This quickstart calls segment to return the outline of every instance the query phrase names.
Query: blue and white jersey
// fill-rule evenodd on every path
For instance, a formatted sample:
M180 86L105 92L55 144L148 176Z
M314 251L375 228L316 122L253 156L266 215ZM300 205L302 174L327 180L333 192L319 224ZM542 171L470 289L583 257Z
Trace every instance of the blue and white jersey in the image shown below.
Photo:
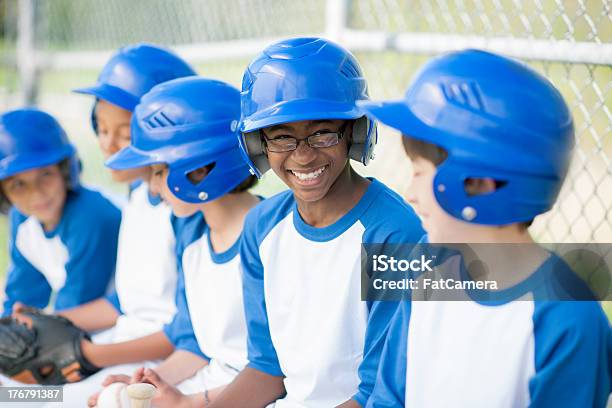
M53 306L56 311L74 307L100 297L104 295L115 270L118 231L121 221L121 211L106 197L99 192L84 187L68 192L60 223L51 231L46 231L36 218L23 215L13 207L9 212L10 234L9 248L10 254L10 263L5 290L6 298L3 311L3 315L10 315L13 304L17 301L39 308L45 308L48 304L52 293L56 293L55 301Z
M401 303L391 323L381 359L375 388L367 404L368 408L405 407L605 407L612 384L612 330L598 302L539 300L537 292L545 293L555 289L555 275L570 275L567 265L554 256L550 256L529 279L543 284L527 285L523 282L487 297L497 300L491 302L463 301L407 301Z
M242 258L245 312L248 331L248 366L275 376L283 376L287 395L276 403L276 407L331 407L353 398L364 404L373 388L378 363L388 324L397 304L389 302L361 302L361 243L387 243L417 242L423 233L417 217L401 198L377 180L373 180L356 206L332 225L317 229L305 223L299 215L295 199L291 191L281 193L263 202L250 211L246 220L240 252Z
M244 368L247 362L246 341L246 327L244 312L241 271L240 272L239 239L225 252L217 253L213 250L210 240L209 229L200 212L193 216L179 220L180 226L177 230L177 258L179 262L180 285L177 297L178 310L171 324L165 326L164 331L169 340L174 344L177 350L186 350L208 360L217 360L217 363L233 368L235 375Z
M114 342L124 341L150 334L162 329L163 325L171 321L176 309L175 301L177 276L175 246L176 242L171 216L171 208L157 197L150 195L147 183L141 183L131 192L128 203L123 210L119 239L115 280L116 294L107 298L121 313L115 326L113 337Z

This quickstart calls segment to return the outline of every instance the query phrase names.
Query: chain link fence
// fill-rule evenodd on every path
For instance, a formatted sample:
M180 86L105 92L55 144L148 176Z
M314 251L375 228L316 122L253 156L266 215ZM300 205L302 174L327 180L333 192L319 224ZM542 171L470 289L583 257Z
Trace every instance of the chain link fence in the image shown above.
M611 136L612 40L612 1L512 0L305 0L298 2L279 0L132 0L128 2L119 0L0 0L1 35L0 52L0 108L14 107L19 101L17 42L18 2L30 2L33 9L34 32L31 63L36 64L37 104L57 116L76 142L85 161L85 180L114 187L102 165L88 122L91 100L70 94L71 89L94 82L100 67L114 49L125 44L146 41L175 46L179 53L196 65L202 75L218 78L239 86L242 72L250 59L268 43L282 37L305 35L325 35L348 46L360 60L369 81L372 99L400 97L417 69L429 58L443 51L466 47L481 47L520 58L550 79L560 90L570 105L575 119L577 144L572 167L558 203L551 212L537 220L531 230L541 242L612 242L612 140ZM358 171L377 177L402 193L408 184L409 164L401 149L399 135L383 127L374 164ZM269 175L265 184L270 192L283 187Z
M45 16L37 27L37 42L44 47L77 50L98 50L113 49L122 44L144 41L174 45L278 36L289 36L314 30L320 32L324 29L323 13L325 0L290 2L283 0L181 0L177 1L153 0L107 1L103 3L96 0L47 0L38 2L40 14Z
M560 198L553 211L538 219L531 229L539 240L549 242L610 242L612 238L612 119L611 108L612 68L610 64L612 32L611 1L509 0L480 1L476 0L429 1L369 0L354 0L352 4L349 26L352 30L384 31L392 33L407 32L432 35L430 39L435 42L440 34L446 34L446 40L479 44L487 47L493 44L509 54L531 56L524 61L546 76L559 88L571 107L576 125L576 148L572 166ZM431 54L420 48L415 54L390 52L358 54L368 75L374 97L398 97L416 70ZM560 43L568 43L567 55L561 55L554 61L548 56L541 61L528 47L539 42L553 48ZM574 44L591 46L608 63L591 63L597 59L586 56L585 62L574 61ZM387 160L385 155L385 167L383 174L404 178L405 172L393 170L401 163ZM400 179L389 182L400 189L406 184Z
M18 83L18 75L15 63L16 33L16 28L17 24L15 11L10 7L11 3L6 0L0 0L0 109L5 109L11 105L12 97L16 94Z

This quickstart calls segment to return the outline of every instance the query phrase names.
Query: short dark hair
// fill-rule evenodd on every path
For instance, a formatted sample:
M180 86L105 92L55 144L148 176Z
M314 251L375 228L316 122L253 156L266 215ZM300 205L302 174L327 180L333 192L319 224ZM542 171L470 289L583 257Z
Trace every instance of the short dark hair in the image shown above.
M402 135L402 144L407 155L412 159L419 157L427 160L433 163L437 167L445 161L448 157L448 152L443 148L435 144L416 139L406 135ZM530 227L534 221L534 219L527 221L518 223L519 228L526 229ZM496 188L501 188L507 182L495 180Z
M443 148L437 145L413 138L409 136L403 135L402 138L403 147L407 155L412 159L420 157L433 163L437 167L448 158L448 152Z
M64 179L67 191L73 191L76 187L73 183L71 172L71 159L67 158L55 164L59 167L60 172ZM0 182L0 213L6 215L9 211L12 206L12 204L4 192Z

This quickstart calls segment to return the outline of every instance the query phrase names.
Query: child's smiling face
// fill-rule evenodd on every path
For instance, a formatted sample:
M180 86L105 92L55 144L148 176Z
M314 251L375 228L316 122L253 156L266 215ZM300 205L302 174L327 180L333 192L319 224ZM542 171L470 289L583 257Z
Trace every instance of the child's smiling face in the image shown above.
M58 164L51 165L22 172L1 181L2 189L9 201L21 212L26 215L35 217L48 229L52 229L60 221L67 194L67 185Z
M340 174L344 170L348 160L348 150L347 141L350 136L351 126L346 126L346 122L342 120L306 120L269 127L263 130L264 137L268 140L268 158L271 168L292 191L297 199L306 202L315 202L324 198ZM338 132L344 130L346 134L337 143L328 147L313 148L308 145L305 139L311 135ZM295 150L284 152L272 152L270 146L273 143L289 137L297 139L299 143Z

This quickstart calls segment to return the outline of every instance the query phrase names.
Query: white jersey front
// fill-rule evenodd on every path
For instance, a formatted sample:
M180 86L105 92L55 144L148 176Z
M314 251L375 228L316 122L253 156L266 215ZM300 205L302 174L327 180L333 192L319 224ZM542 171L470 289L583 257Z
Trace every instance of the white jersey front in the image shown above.
M118 342L144 336L162 329L163 325L171 320L176 310L175 300L177 275L175 247L176 242L171 219L171 209L164 203L150 197L147 185L143 183L132 191L129 201L123 211L118 250L115 283L122 314L116 324L113 341Z
M332 407L353 398L361 404L367 400L375 378L378 355L382 348L381 338L394 307L375 305L361 300L361 243L417 242L422 233L418 219L408 206L394 193L374 179L358 204L336 222L328 227L316 228L305 223L299 214L294 196L289 190L259 204L247 215L241 247L246 315L249 340L248 345L249 367L276 376L283 376L287 395L276 402L275 407Z
M164 332L176 349L188 351L210 361L208 365L193 377L188 388L181 384L181 389L196 392L203 390L203 387L215 387L229 383L247 363L246 341L247 333L245 320L239 250L239 239L226 251L217 254L213 249L210 241L209 228L200 213L190 217L179 219L176 224L177 240L177 258L179 262L179 287L177 293L177 312L172 322L164 327Z
M217 254L212 251L209 234L205 233L199 240L187 247L183 254L183 269L185 281L185 291L195 335L200 348L205 355L218 360L240 371L247 364L246 341L246 329L240 268L240 257L238 253L238 241L227 251Z
M575 295L577 299L588 299L588 288L562 259L553 254L527 278L511 287L495 290L467 290L460 295L467 300L406 300L401 303L389 325L388 333L380 361L375 388L365 407L370 408L423 407L508 407L605 407L612 388L612 329L598 301L563 300ZM459 256L451 256L447 264L463 281L471 280Z

